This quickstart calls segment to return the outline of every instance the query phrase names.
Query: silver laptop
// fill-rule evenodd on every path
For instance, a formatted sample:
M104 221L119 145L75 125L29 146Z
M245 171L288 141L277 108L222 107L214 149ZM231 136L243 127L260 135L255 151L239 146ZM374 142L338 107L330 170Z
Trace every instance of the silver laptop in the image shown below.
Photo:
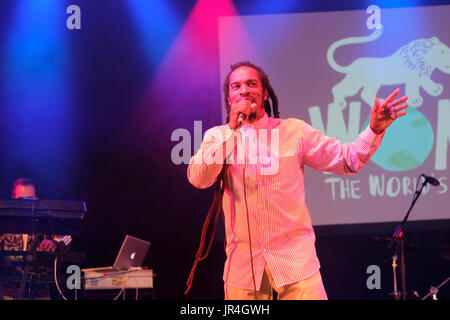
M137 267L141 267L143 262L150 247L151 243L147 241L127 235L126 235L119 252L113 265L112 270L126 270Z

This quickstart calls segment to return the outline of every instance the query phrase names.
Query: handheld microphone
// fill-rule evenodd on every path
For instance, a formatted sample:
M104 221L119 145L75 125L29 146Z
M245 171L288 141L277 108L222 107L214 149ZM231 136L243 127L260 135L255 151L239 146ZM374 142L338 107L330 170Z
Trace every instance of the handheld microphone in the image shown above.
M245 114L241 113L240 112L238 118L237 123L239 128L241 126L243 122L247 117ZM250 106L252 109L256 107L256 103L252 102L251 104L250 102Z
M245 119L246 118L245 114L241 113L240 112L238 118L237 123L239 128L240 127Z
M428 183L434 186L439 186L440 184L439 180L438 180L435 178L430 176L424 175L426 174L421 174L421 176L425 178L425 183Z

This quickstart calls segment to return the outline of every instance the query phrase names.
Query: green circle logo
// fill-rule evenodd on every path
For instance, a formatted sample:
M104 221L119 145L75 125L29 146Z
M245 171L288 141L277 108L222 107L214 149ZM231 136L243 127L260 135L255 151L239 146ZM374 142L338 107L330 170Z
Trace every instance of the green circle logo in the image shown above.
M434 140L434 133L428 120L421 112L409 106L406 110L407 114L393 123L387 130L380 147L370 159L384 169L390 171L405 171L415 169L422 165L427 158L433 146ZM366 128L370 121L370 115L363 126Z

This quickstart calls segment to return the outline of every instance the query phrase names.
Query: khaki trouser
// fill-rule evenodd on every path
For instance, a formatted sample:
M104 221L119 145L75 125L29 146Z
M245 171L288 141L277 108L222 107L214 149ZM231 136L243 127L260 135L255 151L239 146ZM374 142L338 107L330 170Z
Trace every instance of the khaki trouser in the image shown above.
M323 285L321 276L319 271L312 276L308 278L295 283L277 288L267 265L266 263L260 289L260 290L256 292L256 300L273 300L273 290L277 291L277 300L327 300L326 292ZM255 300L255 295L253 290L242 289L233 287L225 284L225 300Z

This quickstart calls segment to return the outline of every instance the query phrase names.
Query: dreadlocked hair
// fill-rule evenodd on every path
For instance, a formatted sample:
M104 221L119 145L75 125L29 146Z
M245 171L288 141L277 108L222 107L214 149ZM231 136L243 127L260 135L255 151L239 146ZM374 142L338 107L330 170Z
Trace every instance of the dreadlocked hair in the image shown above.
M196 268L199 262L205 259L209 254L215 235L219 216L220 217L222 209L222 199L224 190L223 177L225 170L225 165L224 165L218 178L216 182L216 189L213 201L205 219L202 230L201 238L200 242L199 247L195 256L194 264L191 269L189 277L187 283L187 288L184 294L186 294L190 291ZM203 251L205 243L206 234L209 228L210 223L212 218L215 211L214 223L211 236L206 253L202 256ZM225 242L224 245L225 248Z
M195 258L187 283L187 288L184 294L186 295L191 289L196 268L199 262L205 259L209 254L216 233L216 229L219 217L222 212L222 201L224 190L224 177L226 165L224 164L216 182L216 188L212 204L208 212L203 225L200 243ZM267 90L268 94L268 98L264 103L265 111L268 116L272 116L272 109L274 118L279 118L278 99L271 85L267 75L262 68L248 61L233 64L230 71L226 77L223 86L223 90L225 98L225 103L227 114L226 121L228 124L231 107L228 102L229 90L229 79L232 72L238 68L245 66L253 68L258 72L262 85L263 91ZM202 256L205 243L206 234L214 214L214 223L206 253ZM226 238L223 246L226 248ZM269 100L269 98L272 102L272 106Z

